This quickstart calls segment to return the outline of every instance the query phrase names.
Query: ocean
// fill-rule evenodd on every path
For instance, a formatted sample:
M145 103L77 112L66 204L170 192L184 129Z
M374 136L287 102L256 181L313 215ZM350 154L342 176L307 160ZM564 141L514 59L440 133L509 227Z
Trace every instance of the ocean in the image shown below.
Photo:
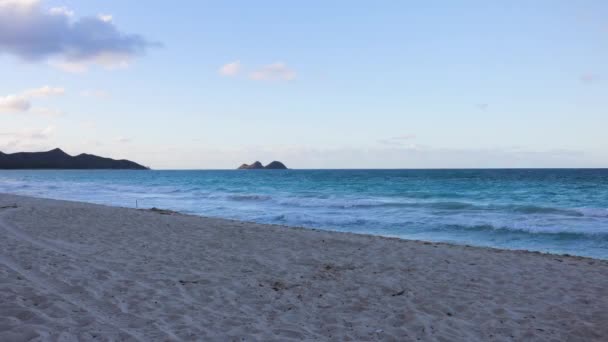
M240 220L432 241L577 255L608 259L608 169L487 169L483 170L238 170L146 171L4 170L0 171L0 192L49 198L81 201L117 206L146 208L157 207L191 214Z

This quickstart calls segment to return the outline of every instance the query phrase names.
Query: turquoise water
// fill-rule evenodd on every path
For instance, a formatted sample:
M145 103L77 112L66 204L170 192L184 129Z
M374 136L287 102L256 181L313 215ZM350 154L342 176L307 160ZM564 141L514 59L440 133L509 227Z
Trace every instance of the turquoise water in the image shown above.
M129 207L158 207L194 214L259 222L435 241L570 254L608 259L608 170L559 170L318 170L228 171L0 171L0 192L73 200Z

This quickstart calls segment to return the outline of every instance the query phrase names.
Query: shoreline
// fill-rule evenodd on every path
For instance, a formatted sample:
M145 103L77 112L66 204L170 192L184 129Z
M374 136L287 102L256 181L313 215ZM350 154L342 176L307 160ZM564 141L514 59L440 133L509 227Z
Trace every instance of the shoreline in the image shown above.
M341 234L402 241L427 245L440 245L448 248L457 247L461 247L485 250L497 252L510 252L539 255L550 257L558 257L571 258L580 260L601 261L608 263L608 259L597 258L565 253L558 253L519 249L503 248L488 246L482 246L450 242L403 238L398 236L377 235L375 234L333 230L329 228L317 228L269 223L260 223L252 221L240 220L227 218L207 216L185 213L179 211L154 207L150 208L133 208L91 203L91 204L99 205L112 208L119 208L130 209L153 212L163 215L178 215L192 217L197 217L207 219L222 220L233 223L242 224L260 225L280 228L290 230L290 229ZM65 200L57 200L62 201L78 203L90 203L86 202Z
M7 193L0 192L0 198L3 196L11 196L54 201L70 203L79 203L95 205L110 208L117 208L133 210L146 211L168 212L172 215L179 215L198 218L218 220L223 220L227 222L257 225L277 227L286 229L305 230L370 237L388 239L395 239L408 242L443 245L450 247L461 247L513 252L562 257L568 257L578 259L587 259L608 262L608 258L602 258L565 253L560 253L512 248L505 248L490 246L476 245L454 242L439 241L416 239L405 238L397 236L381 235L366 233L361 233L346 231L341 231L329 228L320 228L291 225L287 225L272 223L262 223L251 221L212 216L208 216L181 212L177 210L153 207L149 208L143 208L113 205L82 201L30 196L26 195Z
M602 340L608 336L608 311L608 261L586 257L415 240L301 227L262 224L201 216L5 194L0 195L0 213L0 280L0 340L36 337L46 341L66 335L77 339L174 340L236 340L243 337L247 340L446 340Z

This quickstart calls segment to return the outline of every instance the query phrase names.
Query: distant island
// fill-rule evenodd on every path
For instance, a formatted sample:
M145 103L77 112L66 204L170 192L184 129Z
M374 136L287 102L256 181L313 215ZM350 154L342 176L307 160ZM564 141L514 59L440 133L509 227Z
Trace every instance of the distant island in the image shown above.
M246 169L244 170L261 169L287 169L287 168L283 163L278 161L274 161L265 166L264 166L258 161L257 161L250 165L248 164L243 164L239 167L238 168L239 170Z
M89 154L80 154L76 156L72 156L57 148L46 152L23 152L8 154L0 152L0 169L119 169L146 170L149 168L128 160L117 160Z

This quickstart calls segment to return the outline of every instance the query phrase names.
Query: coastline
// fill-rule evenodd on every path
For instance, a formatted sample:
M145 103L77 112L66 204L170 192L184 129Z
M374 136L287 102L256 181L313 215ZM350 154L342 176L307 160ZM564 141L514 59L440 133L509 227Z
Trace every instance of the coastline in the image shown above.
M343 231L418 240L434 241L517 250L526 250L583 256L608 260L608 206L604 189L593 185L608 181L608 173L585 171L535 171L483 170L473 171L449 170L434 172L405 170L401 171L297 171L277 172L195 171L153 171L134 174L130 171L74 171L46 171L0 172L0 192L135 208L138 201L141 207L167 208L190 214L260 223ZM521 182L528 184L534 191L522 191ZM555 198L554 193L563 194Z
M438 243L314 229L261 224L172 213L0 194L0 280L0 340L39 338L43 340L71 337L78 339L173 340L240 340L241 336L248 340L479 340L602 340L608 336L608 288L608 261L583 257Z

